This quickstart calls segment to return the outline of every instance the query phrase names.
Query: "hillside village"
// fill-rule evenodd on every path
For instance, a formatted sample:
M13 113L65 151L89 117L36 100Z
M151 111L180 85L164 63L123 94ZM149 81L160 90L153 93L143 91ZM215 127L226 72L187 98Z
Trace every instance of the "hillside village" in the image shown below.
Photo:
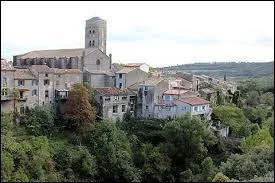
M94 17L86 21L85 32L85 48L52 50L37 50L17 55L13 57L13 62L1 58L1 110L5 112L16 112L20 115L24 115L27 108L31 108L36 105L44 105L49 104L56 110L58 102L65 101L73 85L77 83L85 83L91 86L94 90L94 98L97 104L97 117L100 119L110 119L114 120L121 119L128 110L132 115L139 118L160 119L174 119L186 113L190 113L193 116L198 116L207 121L211 121L211 104L217 103L217 90L225 93L230 90L233 94L236 89L236 84L225 80L221 81L217 79L204 75L197 75L181 72L173 72L165 73L154 70L147 63L133 63L123 64L113 63L112 54L106 55L106 46L107 30L106 21L98 17Z

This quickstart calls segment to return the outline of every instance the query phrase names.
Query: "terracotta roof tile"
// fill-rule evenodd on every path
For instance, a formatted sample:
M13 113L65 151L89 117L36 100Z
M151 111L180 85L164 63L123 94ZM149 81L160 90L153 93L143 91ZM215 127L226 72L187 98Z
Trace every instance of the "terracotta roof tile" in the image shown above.
M1 59L1 70L14 70L13 66L8 63L5 59Z
M171 89L164 92L164 94L170 95L174 95L183 94L189 91L190 90L181 90L175 89Z
M129 67L131 68L123 68L115 73L121 74L120 73L122 74L125 73L128 73L136 69L137 68L133 68Z
M95 90L104 95L124 95L131 94L135 94L134 92L128 89L123 89L112 87L97 87L99 88L95 88Z
M199 97L187 97L183 98L180 98L179 100L188 104L192 105L196 105L209 104L210 102L206 100Z
M62 69L52 68L52 70L54 73L58 73L71 74L80 74L81 73L80 69Z
M36 79L34 75L28 70L30 69L16 69L15 73L14 74L14 79Z
M31 64L30 69L35 71L39 73L51 73L55 71L51 68L50 68L46 65L32 65Z

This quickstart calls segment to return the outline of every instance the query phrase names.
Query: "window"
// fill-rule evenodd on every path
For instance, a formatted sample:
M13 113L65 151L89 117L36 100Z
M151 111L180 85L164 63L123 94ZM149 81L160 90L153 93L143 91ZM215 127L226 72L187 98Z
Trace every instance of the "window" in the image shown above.
M1 94L2 95L4 96L8 94L8 90L9 89L6 88L2 89Z
M122 105L122 112L125 112L126 106L124 105Z
M45 79L44 81L44 85L49 85L50 84L50 80L49 79Z
M45 74L45 77L48 77L48 74Z
M119 83L119 88L122 88L122 83Z
M59 84L59 80L56 80L56 86L59 86L60 82Z
M145 109L148 110L149 108L148 104L147 106L146 104Z
M205 110L205 106L202 106L202 110Z
M19 96L22 100L23 96L23 91L20 91L19 94Z
M98 59L97 58L96 65L100 65L100 60Z
M146 91L148 91L148 86L145 86L144 89Z
M119 100L119 96L114 96L114 100Z
M38 80L32 80L32 86L38 85Z
M134 111L134 104L130 104L130 110L131 112Z
M193 110L198 111L198 107L197 106L193 108L195 109Z
M119 74L119 78L122 78L122 74Z
M122 96L122 100L126 100L127 98L127 96Z
M24 114L24 106L20 106L20 114Z
M171 111L171 107L169 106L167 106L166 109L167 111Z
M65 84L65 88L67 88L68 87L68 83L66 82Z
M3 77L2 80L3 83L2 84L5 88L7 85L7 78L5 77Z
M49 91L47 90L45 90L45 96L46 98L49 97Z
M117 113L118 111L118 106L113 106L113 113Z
M106 97L105 100L106 101L110 101L110 97Z
M93 39L92 46L96 45L95 44L95 41Z
M91 34L91 30L89 30L89 34Z
M36 90L32 90L32 96L36 96L37 94L37 90L35 89Z
M89 47L91 47L91 41L89 41Z
M18 86L24 86L24 80L18 80Z
M93 30L93 34L95 34L95 30Z

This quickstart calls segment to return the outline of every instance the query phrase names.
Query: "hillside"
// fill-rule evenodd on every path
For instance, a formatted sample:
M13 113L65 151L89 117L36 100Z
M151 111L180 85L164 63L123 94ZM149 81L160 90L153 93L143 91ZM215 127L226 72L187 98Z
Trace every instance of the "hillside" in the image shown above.
M157 70L170 71L184 71L189 73L209 75L210 76L220 78L218 77L223 77L226 71L227 78L228 77L256 77L269 76L273 75L274 66L274 62L254 63L242 62L236 63L238 62L222 62L216 63L218 62L214 63L202 63L186 64L174 66L159 68L157 68Z

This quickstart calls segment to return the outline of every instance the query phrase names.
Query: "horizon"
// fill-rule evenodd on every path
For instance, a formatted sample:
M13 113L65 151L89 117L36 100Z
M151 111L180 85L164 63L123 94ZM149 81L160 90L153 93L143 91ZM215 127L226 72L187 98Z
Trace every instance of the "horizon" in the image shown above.
M65 2L9 2L1 1L1 57L11 61L13 56L37 50L84 48L84 40L85 20L97 16L107 21L107 54L112 53L114 63L144 62L153 67L165 67L188 64L203 63L213 63L242 62L255 63L274 62L274 2L156 2ZM54 13L40 13L41 8L45 9L50 8L52 12L59 12L58 16ZM124 12L117 11L123 6ZM151 8L154 8L154 16L152 16ZM75 13L66 13L71 10ZM139 12L142 7L142 13Z

